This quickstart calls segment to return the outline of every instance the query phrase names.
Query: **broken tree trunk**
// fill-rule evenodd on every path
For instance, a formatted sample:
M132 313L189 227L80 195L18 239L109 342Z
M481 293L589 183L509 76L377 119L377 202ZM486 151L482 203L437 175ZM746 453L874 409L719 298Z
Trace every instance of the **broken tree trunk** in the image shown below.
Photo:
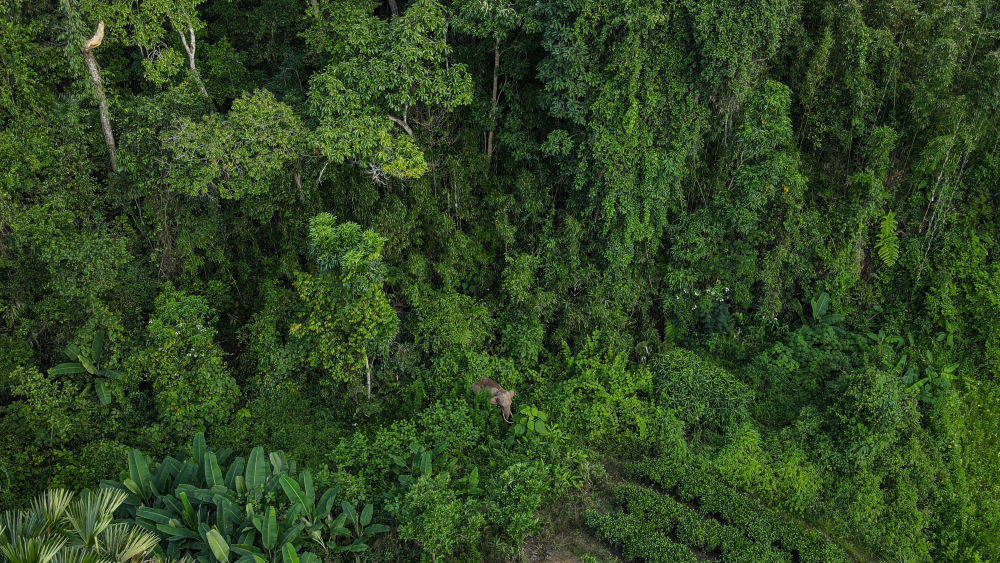
M100 70L93 51L97 47L103 42L105 23L100 21L94 35L88 40L84 42L82 49L86 64L93 82L95 95L99 108L100 120L109 152L112 171L117 171L116 144L111 126L108 102L100 74Z

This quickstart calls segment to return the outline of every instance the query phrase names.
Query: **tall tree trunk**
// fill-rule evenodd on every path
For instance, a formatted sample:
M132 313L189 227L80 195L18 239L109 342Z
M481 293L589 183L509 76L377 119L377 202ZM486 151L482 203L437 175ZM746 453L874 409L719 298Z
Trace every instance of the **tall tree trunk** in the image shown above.
M500 52L499 48L500 42L499 38L495 40L494 55L494 65L492 81L492 98L491 121L491 127L487 135L487 146L486 151L488 158L491 158L494 150L494 131L496 126L495 122L498 103L498 69L500 61Z
M398 16L399 14L398 6L396 0L388 0L388 2L391 12L392 16Z
M100 119L106 142L109 151L110 161L112 171L117 171L116 145L111 125L108 102L100 74L100 68L92 51L103 42L105 23L100 21L93 37L84 42L82 49L85 61L94 85L94 92L98 103Z
M195 60L196 44L196 37L192 26L190 24L188 27L190 41L186 40L184 33L179 31L182 44L188 56L189 64L190 69L198 84L204 97L211 99L197 69Z
M366 367L366 386L367 396L369 400L371 397L371 367L369 359L365 350L364 352L364 356Z

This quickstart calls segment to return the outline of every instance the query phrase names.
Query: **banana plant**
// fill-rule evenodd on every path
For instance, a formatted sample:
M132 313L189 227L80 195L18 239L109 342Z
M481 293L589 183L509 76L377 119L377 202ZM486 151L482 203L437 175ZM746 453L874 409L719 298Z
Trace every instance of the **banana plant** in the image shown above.
M837 325L843 321L844 317L839 314L829 312L830 298L828 293L824 292L810 301L813 317L817 324L816 329L818 332L827 334L831 336L842 336L847 333Z
M71 344L64 350L64 354L72 361L59 364L50 369L49 373L53 375L87 373L93 377L97 397L102 405L110 404L111 396L107 386L110 380L120 381L123 377L119 372L101 367L101 360L104 353L104 348L107 332L101 328L95 335L90 350L83 350L75 344Z
M360 561L360 553L366 551L376 535L387 532L390 528L382 524L371 524L373 512L373 504L365 504L360 515L353 504L345 501L341 503L341 514L335 519L328 523L328 528L332 538L326 545L332 553L354 553L356 561ZM339 544L341 540L351 542L344 544Z
M404 490L408 490L422 475L430 473L435 470L454 471L458 461L453 457L445 455L449 445L445 442L430 450L416 444L411 444L409 460L392 454L393 465L390 469L397 475L397 480Z
M119 515L160 536L162 545L159 555L173 559L187 556L202 560L228 561L233 557L247 561L277 561L294 554L301 560L311 561L308 555L298 555L296 548L304 527L294 506L289 512L264 501L275 498L283 477L294 477L297 464L288 461L281 451L265 455L263 448L255 447L247 457L232 457L232 452L225 449L215 451L208 447L203 434L197 434L184 462L169 456L158 463L152 463L137 449L128 455L128 466L120 482L102 481L101 487L125 491L129 495ZM290 553L285 547L285 543L293 546Z
M325 554L354 553L356 560L361 552L365 552L376 535L387 532L390 528L382 524L371 524L373 512L373 504L366 504L359 515L353 504L346 502L340 503L341 513L335 518L332 513L339 489L334 487L327 489L317 502L312 478L309 470L303 470L298 479L283 474L280 479L281 486L292 505L288 517L297 517L300 525L305 529L307 534Z

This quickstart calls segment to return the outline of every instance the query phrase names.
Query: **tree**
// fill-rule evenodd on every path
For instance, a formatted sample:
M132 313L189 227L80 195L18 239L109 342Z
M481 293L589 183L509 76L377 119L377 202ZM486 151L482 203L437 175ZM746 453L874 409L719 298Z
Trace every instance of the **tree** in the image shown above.
M197 39L196 33L205 28L207 24L199 15L199 6L205 0L142 0L136 9L128 9L130 27L133 31L133 40L148 54L147 71L174 59L160 51L171 32L176 33L186 54L191 75L203 96L211 100L196 63ZM164 27L164 23L169 24L169 29Z
M215 315L204 298L179 291L168 283L156 300L154 313L147 327L147 346L134 359L137 380L151 385L158 418L166 435L179 442L184 441L199 431L204 431L226 420L230 415L240 391L223 361L223 351L214 341L216 331L212 326Z
M471 101L471 80L465 64L450 62L451 48L446 40L448 25L445 8L435 0L417 0L401 15L387 23L357 7L343 12L340 3L324 4L322 13L315 18L306 38L319 53L332 56L331 62L311 79L309 98L312 113L318 121L315 138L319 151L332 162L360 161L375 180L384 181L389 177L408 179L419 177L427 171L427 165L417 141L417 127L422 126L433 133L445 113ZM366 30L364 40L355 33L358 28ZM353 28L345 30L346 22L351 22Z
M175 191L195 196L211 196L227 199L269 195L276 199L291 199L293 180L302 198L302 181L300 169L296 166L301 155L305 153L308 133L300 118L289 105L277 101L272 93L266 90L259 90L235 99L230 111L224 115L214 113L197 120L182 118L175 129L167 136L165 146L171 153L169 179Z
M312 254L318 267L317 274L300 273L296 280L296 287L306 311L303 320L291 327L292 334L308 342L307 364L323 369L333 382L351 382L364 373L366 394L371 397L373 357L385 348L396 335L398 320L383 288L384 269L381 254L385 239L371 230L363 230L359 225L349 222L338 224L336 218L325 212L311 219L309 234Z
M107 96L104 89L99 67L93 50L103 42L105 30L105 23L100 21L93 36L83 43L82 50L87 67L93 82L94 93L99 105L100 120L109 152L112 171L117 171L117 162L115 138L111 126L110 115Z

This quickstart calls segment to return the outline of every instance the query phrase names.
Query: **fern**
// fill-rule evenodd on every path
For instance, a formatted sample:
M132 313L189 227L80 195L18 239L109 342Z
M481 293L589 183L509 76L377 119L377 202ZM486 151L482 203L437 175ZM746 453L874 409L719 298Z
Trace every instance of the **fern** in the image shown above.
M888 212L883 218L881 222L881 227L876 245L878 250L879 255L885 265L889 267L893 266L897 260L899 255L899 242L897 234L897 221L894 212Z

